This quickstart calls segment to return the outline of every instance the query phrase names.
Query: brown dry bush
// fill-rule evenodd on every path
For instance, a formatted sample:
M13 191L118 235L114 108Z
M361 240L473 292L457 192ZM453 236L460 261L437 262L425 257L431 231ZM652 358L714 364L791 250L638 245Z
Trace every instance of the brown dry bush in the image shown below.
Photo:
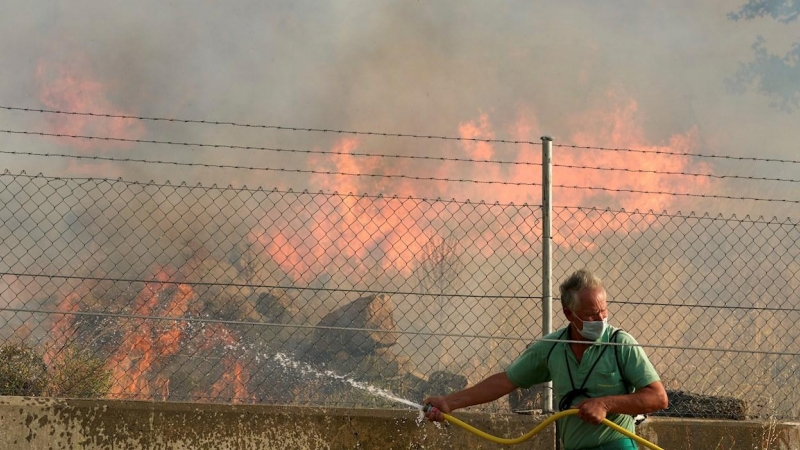
M6 342L0 348L0 395L19 396L39 396L85 398L97 398L107 396L112 384L111 373L105 366L105 362L86 351L67 347L48 367L41 354L34 348L22 344Z

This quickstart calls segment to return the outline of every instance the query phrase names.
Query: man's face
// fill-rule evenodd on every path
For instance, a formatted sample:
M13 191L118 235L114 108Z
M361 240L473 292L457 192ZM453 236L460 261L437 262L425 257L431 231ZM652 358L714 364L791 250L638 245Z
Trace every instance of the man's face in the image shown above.
M575 326L577 330L583 330L583 321L600 321L607 319L608 315L606 299L606 292L601 288L588 288L578 292L578 306L573 310L564 307L564 312L568 320Z

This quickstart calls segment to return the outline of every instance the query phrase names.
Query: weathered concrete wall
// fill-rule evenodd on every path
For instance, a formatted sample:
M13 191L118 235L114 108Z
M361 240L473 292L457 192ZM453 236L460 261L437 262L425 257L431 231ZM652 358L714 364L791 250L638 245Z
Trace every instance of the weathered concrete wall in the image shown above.
M646 420L637 430L637 434L667 450L800 450L800 423L783 423L773 422L678 419L659 418Z
M93 400L73 400L0 397L0 450L14 449L221 449L297 450L338 449L499 449L508 447L493 444L454 426L441 427L427 422L417 424L417 414L412 411L328 409L247 405L226 405ZM459 415L466 421L490 433L511 437L522 435L540 422L529 416L498 416L465 413ZM553 450L555 427L550 427L515 449Z
M387 449L421 450L426 449L490 449L555 450L555 427L551 426L527 442L513 447L495 445L455 426L442 427L428 422L418 423L416 412L394 410L359 410L240 405L227 405L94 400L76 400L0 397L0 450L13 449L244 449L332 449ZM667 450L800 450L800 423L783 423L652 418L639 427L638 434ZM521 436L541 421L533 416L458 413L459 418L489 433L506 437Z

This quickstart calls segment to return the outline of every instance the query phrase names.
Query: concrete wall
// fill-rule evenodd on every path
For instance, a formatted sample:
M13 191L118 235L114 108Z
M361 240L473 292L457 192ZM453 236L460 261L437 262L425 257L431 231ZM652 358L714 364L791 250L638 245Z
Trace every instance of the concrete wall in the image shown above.
M493 444L454 426L441 427L428 422L417 423L418 413L411 411L330 409L244 405L226 405L94 400L74 400L0 397L0 450L13 449L217 449L301 450L338 449L499 449L508 447ZM539 423L531 416L494 416L483 414L462 414L462 419L492 434L511 437L520 436ZM514 448L530 450L553 450L555 441L554 427L550 427L529 441Z
M735 421L656 418L645 421L637 430L637 434L667 450L800 450L800 423L780 423L773 421L760 422L756 421Z
M435 449L490 449L555 450L555 427L549 427L529 441L514 447L497 446L453 425L444 427L426 422L418 423L416 412L395 410L362 410L285 407L246 405L227 405L95 400L76 400L0 397L0 449L222 449L332 449L403 449L412 450ZM715 421L651 418L637 430L640 435L667 450L800 450L800 424L794 423ZM540 419L532 416L459 413L459 418L491 434L507 437L520 436L538 424Z

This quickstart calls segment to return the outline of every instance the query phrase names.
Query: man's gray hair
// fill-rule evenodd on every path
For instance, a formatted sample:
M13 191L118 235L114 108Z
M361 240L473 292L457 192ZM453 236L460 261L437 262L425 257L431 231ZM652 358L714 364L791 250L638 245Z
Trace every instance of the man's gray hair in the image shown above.
M560 298L563 306L573 311L578 307L579 300L578 293L583 290L589 288L600 288L604 289L601 279L588 270L582 269L575 272L566 280L560 286Z

